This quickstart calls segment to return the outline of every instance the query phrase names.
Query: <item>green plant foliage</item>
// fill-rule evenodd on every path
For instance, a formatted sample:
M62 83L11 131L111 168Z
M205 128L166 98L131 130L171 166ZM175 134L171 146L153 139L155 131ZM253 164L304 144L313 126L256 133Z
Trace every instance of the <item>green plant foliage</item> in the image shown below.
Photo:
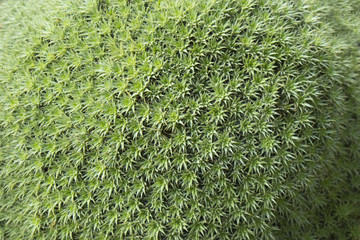
M0 7L0 229L2 239L162 239L171 240L190 239L221 240L256 239L360 239L360 146L360 111L358 31L348 20L354 15L357 4L349 4L342 15L324 2L279 0L62 0L31 1L4 1ZM336 15L341 21L330 21Z

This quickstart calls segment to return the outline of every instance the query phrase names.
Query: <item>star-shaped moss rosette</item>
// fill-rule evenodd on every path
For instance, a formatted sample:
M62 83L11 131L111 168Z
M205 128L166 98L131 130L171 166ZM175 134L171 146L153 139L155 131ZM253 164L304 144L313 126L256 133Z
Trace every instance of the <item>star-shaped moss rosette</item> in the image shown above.
M225 239L230 240L253 239L358 239L360 210L359 147L359 59L353 44L335 35L339 29L324 19L330 19L332 8L321 8L306 1L272 0L149 0L13 1L7 0L0 5L0 227L3 239L161 239L168 240ZM356 31L348 31L349 36L355 36Z

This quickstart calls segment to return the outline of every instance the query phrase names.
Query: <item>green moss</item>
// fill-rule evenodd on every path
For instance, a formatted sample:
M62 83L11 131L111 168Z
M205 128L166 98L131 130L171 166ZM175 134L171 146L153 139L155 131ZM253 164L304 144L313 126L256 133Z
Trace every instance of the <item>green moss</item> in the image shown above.
M0 229L4 239L273 239L359 239L360 200L359 157L359 58L356 40L358 31L344 19L350 41L344 39L336 22L327 22L334 8L322 8L310 1L260 0L202 0L134 1L116 0L60 1L6 1L0 7L0 108ZM356 5L345 12L351 15Z

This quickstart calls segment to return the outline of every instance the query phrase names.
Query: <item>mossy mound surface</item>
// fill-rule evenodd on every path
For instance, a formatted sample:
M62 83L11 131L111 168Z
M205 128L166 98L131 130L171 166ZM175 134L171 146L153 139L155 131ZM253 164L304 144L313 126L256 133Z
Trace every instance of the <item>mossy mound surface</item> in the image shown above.
M0 186L0 228L3 239L230 239L356 239L360 238L359 119L359 56L354 42L335 37L338 28L327 25L327 33L321 30L323 20L332 15L329 11L295 1L271 0L207 0L129 1L121 0L53 1L4 2L0 7ZM349 36L356 37L356 31L348 31Z

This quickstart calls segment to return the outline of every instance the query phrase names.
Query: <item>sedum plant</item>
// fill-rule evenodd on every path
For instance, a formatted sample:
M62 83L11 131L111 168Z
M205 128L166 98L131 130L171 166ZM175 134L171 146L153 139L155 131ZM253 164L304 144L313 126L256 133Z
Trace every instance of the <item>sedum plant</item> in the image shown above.
M358 33L345 17L341 23L350 27L348 31L330 20L335 8L310 1L266 0L91 0L7 1L0 4L0 230L2 239L164 239L168 240L195 239L360 239L359 116L359 57L357 45ZM349 5L345 13L354 16L357 4ZM352 38L344 39L340 31L345 31Z

